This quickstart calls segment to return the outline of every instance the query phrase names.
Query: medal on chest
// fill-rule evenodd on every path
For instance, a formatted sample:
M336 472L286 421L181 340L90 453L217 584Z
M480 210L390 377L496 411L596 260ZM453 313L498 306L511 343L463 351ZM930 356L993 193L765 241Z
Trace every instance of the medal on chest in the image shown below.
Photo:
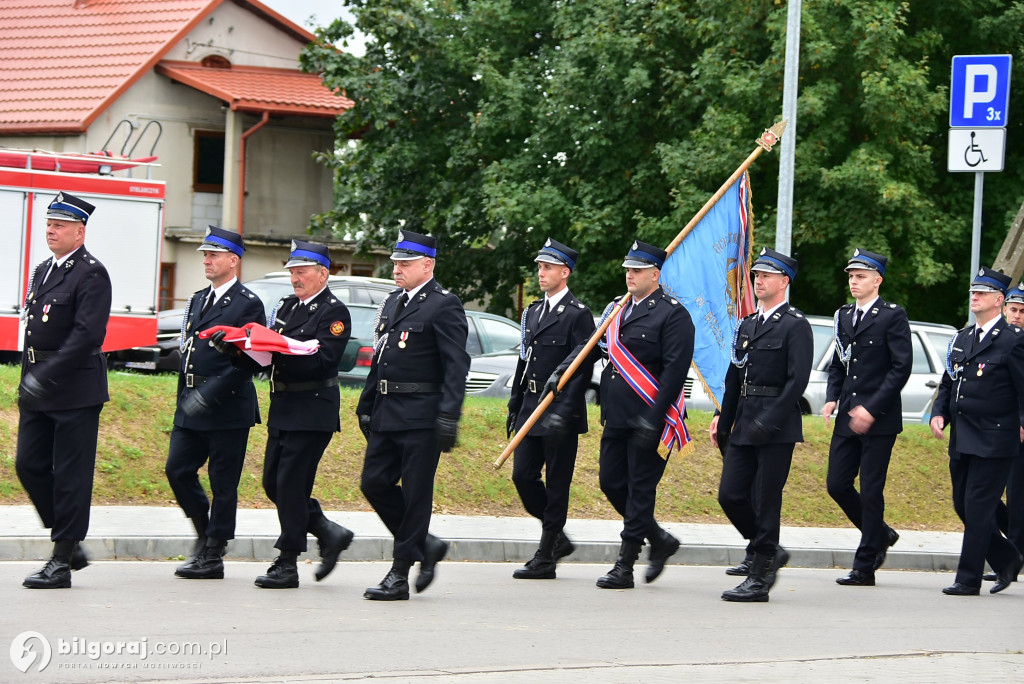
M407 340L409 336L409 331L405 331L400 334L400 339L397 346L402 349L405 349L407 346Z
M48 313L51 307L50 303L43 306L43 314L41 318L42 322L46 323L49 320Z
M983 376L983 370L986 364L982 363L978 363L978 369L976 374L979 378Z

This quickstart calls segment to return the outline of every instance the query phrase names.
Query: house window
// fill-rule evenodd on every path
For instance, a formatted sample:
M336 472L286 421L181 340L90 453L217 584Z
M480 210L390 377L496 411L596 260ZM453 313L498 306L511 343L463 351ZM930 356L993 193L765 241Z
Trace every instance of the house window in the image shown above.
M375 275L375 269L373 264L359 264L353 263L351 267L351 272L353 276L372 277Z
M159 286L159 310L164 311L174 308L174 295L175 263L161 263Z
M193 191L198 192L223 193L223 186L225 141L223 132L195 130L194 135L194 176Z

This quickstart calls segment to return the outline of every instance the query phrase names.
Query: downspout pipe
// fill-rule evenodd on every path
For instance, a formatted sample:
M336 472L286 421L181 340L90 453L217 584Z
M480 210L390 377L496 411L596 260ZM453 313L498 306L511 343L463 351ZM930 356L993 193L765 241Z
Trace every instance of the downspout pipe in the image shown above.
M260 121L242 133L241 140L240 158L239 179L239 199L238 232L240 236L244 236L245 187L247 146L247 139L265 125L269 122L269 111L263 110ZM237 277L241 280L242 264L240 260L238 267Z

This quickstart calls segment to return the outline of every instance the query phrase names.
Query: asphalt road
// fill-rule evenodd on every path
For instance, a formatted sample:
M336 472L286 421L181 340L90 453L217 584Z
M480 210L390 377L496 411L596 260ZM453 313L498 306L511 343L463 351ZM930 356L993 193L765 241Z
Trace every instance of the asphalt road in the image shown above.
M299 567L303 585L297 590L259 590L251 583L267 564L230 562L223 581L190 581L173 578L174 562L99 562L74 574L72 590L22 590L21 580L39 567L39 563L0 562L3 609L0 613L0 639L9 646L25 631L39 632L49 644L52 659L42 672L37 671L43 647L39 638L22 638L12 652L36 657L23 674L9 658L0 663L0 682L202 681L318 682L382 678L389 682L484 684L503 682L572 682L873 681L932 682L962 676L965 681L1022 681L1024 671L1024 583L996 596L947 597L939 590L953 581L952 573L879 571L877 588L839 587L833 581L843 570L784 569L767 604L734 604L720 601L720 592L737 584L718 567L670 567L656 583L625 591L600 590L593 583L608 567L565 563L554 581L513 581L514 564L443 562L434 586L406 602L378 603L361 599L363 588L377 583L389 567L383 563L343 562L324 583L313 582L313 564Z

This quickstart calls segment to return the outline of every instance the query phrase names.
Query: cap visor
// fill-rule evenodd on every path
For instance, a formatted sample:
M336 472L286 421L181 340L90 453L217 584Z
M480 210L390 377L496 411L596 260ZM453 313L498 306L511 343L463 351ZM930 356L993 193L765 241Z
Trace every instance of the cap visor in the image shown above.
M778 268L770 264L762 263L755 263L751 270L752 271L756 271L772 273L781 274L785 275L785 272Z
M205 251L214 252L230 252L230 250L223 246L218 244L212 243L204 243L199 246L196 251L201 252Z
M417 253L402 251L394 251L390 258L393 261L407 261L425 258L426 255Z
M537 262L549 263L558 265L567 266L565 262L551 255L545 254L541 254L536 257L534 261Z
M305 259L290 259L284 266L286 269L294 267L314 265L323 265L313 260Z
M1003 292L999 289L986 284L972 284L968 292Z
M53 219L85 223L85 219L81 217L68 212L56 211L51 210L47 212L46 217L48 219Z
M644 268L655 268L655 264L646 261L634 259L626 259L622 264L622 268L646 269Z
M855 261L857 262L851 261L844 270L848 272L852 270L866 270L871 271L878 272L878 269L874 266L863 262Z

